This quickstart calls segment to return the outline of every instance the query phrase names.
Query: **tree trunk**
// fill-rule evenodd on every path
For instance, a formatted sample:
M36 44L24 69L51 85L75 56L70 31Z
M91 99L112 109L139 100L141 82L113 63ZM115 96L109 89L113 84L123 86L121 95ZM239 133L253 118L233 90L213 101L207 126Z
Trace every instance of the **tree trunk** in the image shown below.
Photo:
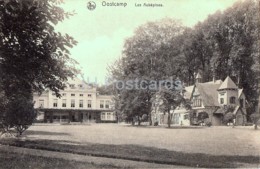
M141 124L140 116L138 116L138 126L142 125Z
M149 125L152 126L152 117L151 112L150 110L148 117L149 115Z
M171 124L171 119L170 110L168 110L168 128L170 128Z

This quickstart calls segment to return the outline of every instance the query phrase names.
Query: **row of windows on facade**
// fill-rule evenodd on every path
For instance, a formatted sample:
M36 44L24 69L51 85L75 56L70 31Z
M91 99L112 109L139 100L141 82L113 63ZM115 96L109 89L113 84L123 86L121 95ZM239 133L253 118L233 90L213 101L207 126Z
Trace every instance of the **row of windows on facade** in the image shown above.
M102 112L101 115L101 120L115 120L115 113L111 112Z
M101 115L101 120L115 120L115 113L111 112L102 112ZM68 120L69 118L69 116L68 115L64 115L60 116L54 115L52 118L54 121L57 120ZM96 118L91 116L91 115L86 114L87 118L90 120L96 120ZM51 118L50 116L46 116L47 119L50 119ZM72 115L72 119L74 118Z
M100 108L109 108L110 101L106 100L108 101L100 100ZM53 107L58 107L58 99L54 99L53 102ZM62 101L62 107L67 107L67 101L68 100L64 99ZM83 100L79 100L79 107L82 108L84 107L84 103ZM87 107L89 108L93 107L92 106L91 100L88 100L87 103ZM44 100L39 100L40 106L42 109L44 106ZM71 100L71 107L75 107L75 100Z
M236 97L230 97L229 99L229 103L232 104L236 104ZM244 101L245 100L241 99L239 101L240 106L243 107L244 107ZM224 98L220 98L220 104L224 104Z
M67 93L62 93L63 98L64 97L67 96ZM71 96L76 96L76 94L72 93L71 92ZM83 94L79 94L80 97L83 97L85 95ZM92 94L87 94L88 97L92 97ZM51 94L54 96L56 96L56 94L54 93Z
M71 84L68 86L72 89L75 89L76 88L75 84ZM78 85L79 88L83 88L83 85L81 84Z
M193 102L192 106L195 107L201 107L202 106L202 102L201 99L194 99ZM230 97L229 102L231 104L236 104L236 97ZM244 100L242 99L240 99L240 106L243 107L244 107ZM220 98L220 104L224 104L224 98Z

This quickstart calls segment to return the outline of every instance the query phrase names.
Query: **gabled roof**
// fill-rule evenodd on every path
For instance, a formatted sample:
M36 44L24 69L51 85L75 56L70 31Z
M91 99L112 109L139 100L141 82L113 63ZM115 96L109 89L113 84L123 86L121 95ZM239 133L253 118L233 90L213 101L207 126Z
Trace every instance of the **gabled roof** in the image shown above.
M229 89L238 89L237 85L233 82L231 78L228 76L225 80L221 85L218 90Z
M242 94L243 92L243 89L239 89L238 92L238 97L239 99Z
M196 79L201 79L202 77L199 72L198 74L197 72Z
M202 99L202 101L205 107L206 106L220 106L219 102L218 101L218 92L217 90L220 86L220 84L201 83L199 84L196 85L196 86L198 90L198 92L199 92Z
M192 95L193 90L195 86L193 85L191 86L185 87L184 98L186 99L190 99Z
M245 111L244 113L243 110L239 107L241 106L236 106L233 112L234 115L236 115L239 109L242 113L243 114L245 115Z
M75 77L73 78L68 78L67 85L74 84L76 86L80 85L84 85L84 88L91 89L94 87L90 84L89 84L80 78L79 77Z

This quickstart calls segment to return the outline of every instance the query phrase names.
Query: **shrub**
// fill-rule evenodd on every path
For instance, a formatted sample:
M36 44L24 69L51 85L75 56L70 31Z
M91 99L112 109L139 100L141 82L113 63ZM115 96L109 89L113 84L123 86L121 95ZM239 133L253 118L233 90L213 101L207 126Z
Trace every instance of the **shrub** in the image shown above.
M17 98L12 100L8 102L6 111L5 120L4 120L6 124L7 124L15 129L17 133L17 135L22 135L23 132L32 124L35 119L37 114L34 108L34 103L30 100L24 97L17 97Z
M250 117L251 119L254 124L254 128L257 129L258 122L260 119L260 114L258 113L253 113L253 115L252 113Z
M204 124L206 124L206 126L211 127L212 126L212 122L208 121Z
M224 115L224 120L223 118L224 123L227 123L225 124L229 123L233 123L233 118L234 120L235 116L232 112L229 112Z

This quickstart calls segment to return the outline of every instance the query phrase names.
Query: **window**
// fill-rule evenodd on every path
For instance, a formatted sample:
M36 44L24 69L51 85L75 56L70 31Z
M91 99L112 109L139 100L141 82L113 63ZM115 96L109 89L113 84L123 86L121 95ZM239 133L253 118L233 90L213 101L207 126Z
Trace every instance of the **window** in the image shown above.
M88 100L88 108L91 108L91 100Z
M62 102L62 107L66 107L66 99L63 99Z
M236 98L234 97L230 97L230 104L235 104L236 100L235 102Z
M105 105L105 109L106 107L108 110L109 107L109 103L111 102L107 100Z
M184 116L184 120L189 119L189 114L185 114Z
M56 93L54 92L51 93L53 94L51 95L56 96Z
M90 94L88 94L88 97L92 97L92 95Z
M84 86L81 84L78 85L80 89L81 88Z
M106 120L106 114L107 113L103 112L101 114L101 120Z
M59 100L55 99L53 101L53 107L57 107L58 103L58 101Z
M68 116L61 116L62 119L68 119Z
M108 112L107 115L107 120L111 120L111 113Z
M85 95L81 94L79 95L82 97Z
M44 108L44 100L39 100L39 106L40 108Z
M75 107L75 100L71 100L71 107Z
M240 105L242 109L244 106L244 99L240 99Z
M220 104L224 104L224 98L220 98Z
M83 100L80 100L79 103L79 107L82 108L83 106Z
M100 108L104 108L104 100L100 100Z
M71 96L75 96L75 94L71 94Z
M69 87L73 89L75 88L75 84L70 84Z
M201 107L202 103L201 105L201 99L194 99L193 102L192 106L195 107Z
M62 96L66 96L66 93L62 93Z

